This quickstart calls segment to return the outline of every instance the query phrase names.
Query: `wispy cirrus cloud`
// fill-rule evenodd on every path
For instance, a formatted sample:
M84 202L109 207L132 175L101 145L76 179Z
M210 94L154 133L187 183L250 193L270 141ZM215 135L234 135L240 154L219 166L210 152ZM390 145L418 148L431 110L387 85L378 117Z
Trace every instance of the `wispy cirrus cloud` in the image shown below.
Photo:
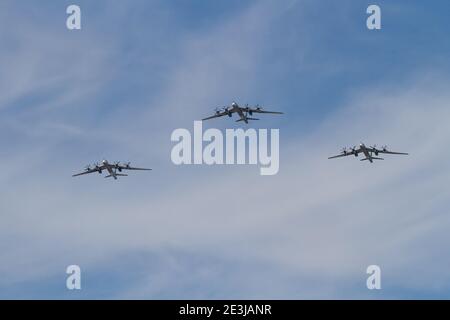
M231 283L245 284L245 296L253 298L270 296L262 292L258 280L267 285L267 276L281 282L272 297L305 298L316 291L317 297L371 297L364 287L364 271L368 264L380 264L388 281L383 288L384 297L395 297L395 289L425 290L432 296L448 289L441 283L450 275L439 268L439 277L435 277L436 266L448 262L438 249L446 237L448 197L445 193L448 169L442 160L448 156L444 144L448 133L445 125L447 93L433 85L446 82L438 77L427 83L418 82L409 88L401 86L387 98L378 90L361 106L360 96L329 119L308 137L293 137L285 142L280 175L267 179L242 168L228 168L226 176L216 176L212 184L207 179L207 172L197 174L197 186L191 187L192 180L180 181L169 190L144 199L134 198L129 202L110 194L132 185L126 182L89 194L78 190L76 202L65 190L49 192L50 181L43 182L42 191L27 194L25 203L8 203L8 211L17 214L12 239L25 236L40 240L20 251L4 251L2 261L15 261L8 253L18 255L22 264L24 255L37 245L42 250L38 256L31 254L29 264L57 255L59 264L47 263L51 269L65 261L80 260L91 268L106 266L102 262L126 252L162 252L141 265L151 268L156 262L161 267L148 274L148 285L136 284L136 288L123 288L112 296L150 298L169 297L176 284L167 282L173 274L190 275L189 258L180 261L176 271L166 265L166 258L178 260L176 252L193 259L220 259L225 263L261 267L254 277L246 278L246 272L231 274L212 263L210 273L234 278ZM325 158L337 149L337 141L352 141L361 136L365 143L390 141L393 148L412 152L410 157L392 157L370 166L353 158L331 161ZM207 274L199 273L195 282L188 282L183 285L196 290L198 297L221 297L221 293L207 295ZM342 130L340 123L350 112L355 125ZM172 293L177 297L186 297L190 290ZM28 265L24 265L19 278L29 273ZM44 198L51 192L53 201L44 203ZM33 202L42 210L37 217ZM228 286L216 279L216 287ZM410 282L416 273L422 275L414 282ZM56 238L61 245L52 246ZM244 297L239 290L235 297ZM12 270L5 266L4 274ZM14 274L21 269L16 265ZM350 291L340 292L339 287ZM292 279L302 282L297 285ZM2 193L13 198L13 194ZM33 269L33 275L40 271Z

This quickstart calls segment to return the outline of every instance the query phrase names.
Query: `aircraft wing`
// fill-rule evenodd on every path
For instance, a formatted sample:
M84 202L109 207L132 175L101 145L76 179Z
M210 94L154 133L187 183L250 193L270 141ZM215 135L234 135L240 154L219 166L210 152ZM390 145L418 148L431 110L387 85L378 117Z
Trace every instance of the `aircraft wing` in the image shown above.
M125 170L132 170L149 171L153 169L142 168L132 167L129 164L125 165L117 164L113 167L116 169Z
M221 117L229 114L229 112L227 111L220 111L222 112L218 112L212 116L202 119L202 121L203 121L207 120Z
M386 150L378 150L378 153L390 154L397 155L409 155L408 153L396 152L394 152Z
M354 150L349 151L344 153L344 152L339 155L334 156L327 158L329 159L333 159L337 158L344 157L352 155L359 154L361 151L361 149L355 149L357 150L352 151Z
M77 174L73 175L73 177L75 177L89 174L101 171L102 170L104 170L104 166L103 166L96 168L87 170L84 172Z
M342 154L330 157L327 159L333 159L337 158L344 157L354 154L352 153L345 153L347 154Z
M151 171L152 169L143 168L139 168L127 166L119 166L119 168L121 168L123 170L129 170L144 171Z
M283 114L283 112L267 111L257 108L248 108L247 106L246 111L248 112L255 113L272 114Z

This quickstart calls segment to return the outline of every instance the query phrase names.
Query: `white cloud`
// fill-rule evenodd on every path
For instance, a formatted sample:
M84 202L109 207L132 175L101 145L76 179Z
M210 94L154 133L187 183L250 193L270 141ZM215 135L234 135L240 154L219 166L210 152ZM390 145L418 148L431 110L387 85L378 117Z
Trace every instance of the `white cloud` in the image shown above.
M448 94L434 85L445 80L437 78L429 83L419 83L392 91L388 97L382 95L383 90L374 92L370 99L358 97L330 118L308 137L292 137L285 139L280 175L269 178L260 176L251 168L217 168L226 175L214 175L214 180L208 179L210 168L198 172L195 180L181 181L157 195L130 201L116 194L125 190L118 185L90 194L71 188L50 190L51 182L46 180L39 189L34 182L29 182L29 188L22 186L21 202L10 190L2 193L11 200L2 211L8 214L8 224L3 224L1 233L28 245L19 252L16 246L2 252L1 260L11 262L2 266L2 274L8 274L7 281L30 272L29 266L53 257L63 260L74 256L87 262L130 250L152 251L168 246L184 251L220 256L230 260L241 259L277 266L277 272L307 277L320 282L322 278L341 283L361 277L367 264L380 264L395 286L413 287L418 289L439 287L442 280L449 277L449 271L423 268L431 261L436 265L447 263L447 259L438 249L446 240L448 197L445 191L450 172L445 161L449 155L444 143L449 133L446 123L449 113L446 103ZM353 158L330 161L325 158L340 147L340 143L358 141L362 136L366 142L390 143L393 148L411 152L409 157L391 157L371 165ZM315 291L314 282L303 288L297 293L304 297L307 292ZM29 261L21 267L26 255ZM39 268L33 268L32 273L39 273ZM413 274L421 270L420 276Z
M50 139L50 145L28 149L6 161L8 172L1 177L1 217L0 285L23 284L38 278L62 273L66 265L75 263L92 268L106 266L105 262L126 252L153 252L171 248L187 254L204 255L225 263L242 262L248 269L259 268L247 282L247 273L237 271L226 278L229 292L236 290L241 282L245 282L247 298L262 297L261 289L271 277L284 283L275 285L274 295L285 296L285 292L302 297L314 296L324 298L366 295L364 273L368 264L380 264L390 282L384 282L384 288L392 287L437 290L450 273L438 266L449 261L439 250L448 240L448 197L445 191L450 173L446 140L450 133L446 121L450 115L447 103L450 97L444 89L450 80L430 73L426 79L392 87L365 88L362 92L355 92L350 99L308 135L282 136L281 172L275 177L261 177L255 167L176 167L170 165L170 134L164 135L174 126L192 122L207 106L233 94L245 96L252 92L249 73L259 65L252 60L265 43L252 39L273 14L273 6L256 5L220 28L186 41L184 67L171 74L168 89L155 99L161 103L146 113L113 119L93 133L102 133L92 138L81 135L77 142L81 145L93 140L97 144L112 138L111 146L167 162L161 165L166 172L155 171L149 176L130 177L117 183L105 183L98 177L70 180L73 158L82 158L76 148L69 154L58 154L58 138ZM330 161L326 158L345 145L361 142L387 144L394 149L411 152L409 157L391 157L371 165L353 158ZM186 277L190 276L189 263L178 265L169 261L167 271L159 272L160 291L141 285L113 295L137 296L158 295L166 286L173 287L170 278L173 273ZM32 90L41 91L41 87L33 87L35 75L42 72L37 62L25 68L34 74L21 74L4 102L12 101ZM79 135L78 129L58 123L43 126L42 133L56 126L72 135ZM131 126L127 134L114 134L120 121ZM195 272L193 277L200 282L216 274ZM362 289L346 293L339 290L357 285L360 278ZM294 278L304 280L298 290L288 281ZM246 25L239 39L234 38L245 21ZM150 274L147 279L151 284L156 278ZM53 157L66 160L57 164ZM147 124L150 128L139 132Z

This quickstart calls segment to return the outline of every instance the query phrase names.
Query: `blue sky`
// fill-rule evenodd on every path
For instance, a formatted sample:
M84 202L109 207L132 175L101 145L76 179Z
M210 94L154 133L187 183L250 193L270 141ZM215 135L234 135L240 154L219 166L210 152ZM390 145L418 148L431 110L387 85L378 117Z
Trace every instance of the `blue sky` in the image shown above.
M447 181L450 177L448 158L449 75L448 1L330 1L295 0L285 1L78 1L82 11L82 31L67 31L65 8L74 1L20 1L3 1L0 5L0 68L0 156L4 166L0 176L0 275L0 298L121 299L208 298L365 298L449 298L450 260L445 253L450 223ZM232 102L259 104L287 113L281 117L267 117L251 126L257 128L280 128L281 142L280 174L262 178L257 168L246 166L174 166L170 160L170 133L177 128L192 128L193 121L208 115L213 108ZM151 173L134 174L115 183L96 176L73 179L69 176L85 165L103 159L128 161L155 169ZM411 152L409 158L394 158L369 166L353 159L329 162L327 156L362 141ZM79 293L65 289L65 267L76 263L82 268L83 288ZM383 290L376 292L365 289L366 266L377 263L382 269ZM366 30L366 7L374 2L382 8L382 31ZM233 122L217 120L204 125L221 129L241 126Z

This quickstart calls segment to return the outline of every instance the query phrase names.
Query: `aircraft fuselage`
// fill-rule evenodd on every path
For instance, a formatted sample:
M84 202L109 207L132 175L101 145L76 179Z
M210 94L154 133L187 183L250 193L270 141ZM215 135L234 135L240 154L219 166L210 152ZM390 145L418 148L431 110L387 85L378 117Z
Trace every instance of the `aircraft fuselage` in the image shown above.
M232 103L230 112L236 112L239 116L241 120L248 124L248 120L246 115L244 113L242 108L236 103Z
M117 176L115 170L114 171L112 164L111 166L107 160L103 160L102 162L108 172L111 177L112 177L116 180L117 180Z
M360 147L367 160L369 160L372 164L373 162L373 160L371 155L365 145L363 144L364 143L360 144Z

